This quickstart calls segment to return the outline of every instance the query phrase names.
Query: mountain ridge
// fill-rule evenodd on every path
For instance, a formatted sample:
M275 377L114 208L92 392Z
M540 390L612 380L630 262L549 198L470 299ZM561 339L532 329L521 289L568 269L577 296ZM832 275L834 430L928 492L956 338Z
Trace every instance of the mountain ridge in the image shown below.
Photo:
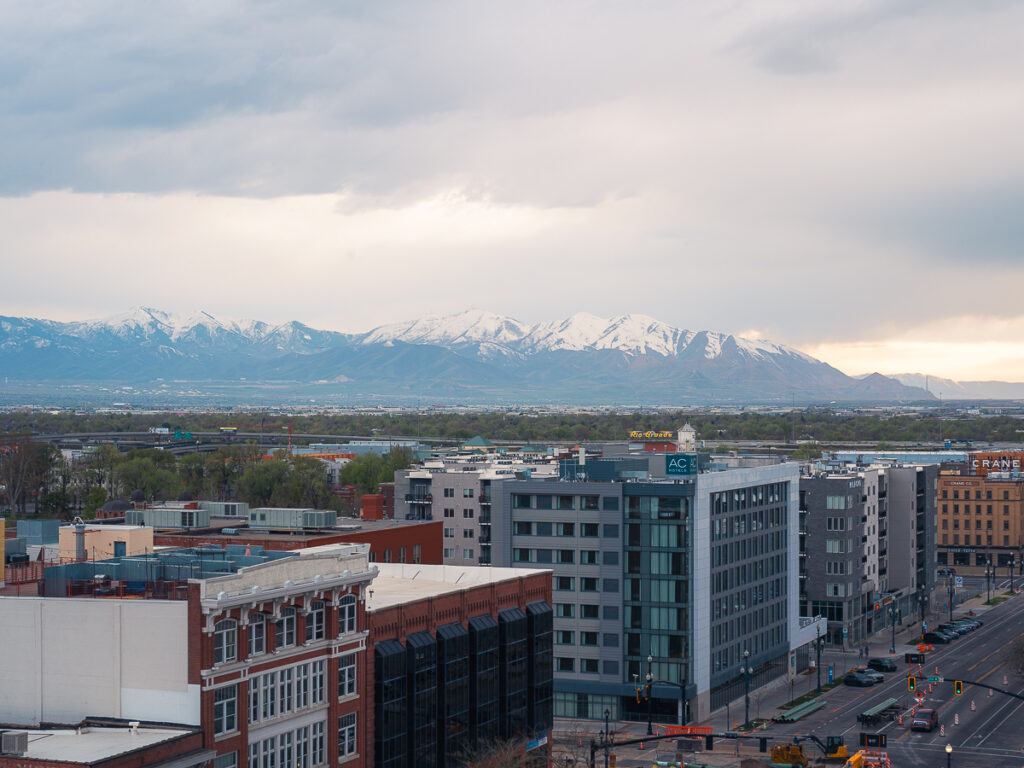
M0 367L13 379L56 381L242 380L337 383L338 392L407 396L419 390L440 395L498 401L665 402L677 400L749 402L842 400L899 401L930 399L928 392L880 375L855 380L831 366L784 344L709 330L680 329L645 315L622 315L606 319L582 311L564 319L530 324L479 309L383 325L359 334L319 330L297 321L279 323L221 318L202 310L179 316L146 306L98 320L65 323L35 318L0 317Z

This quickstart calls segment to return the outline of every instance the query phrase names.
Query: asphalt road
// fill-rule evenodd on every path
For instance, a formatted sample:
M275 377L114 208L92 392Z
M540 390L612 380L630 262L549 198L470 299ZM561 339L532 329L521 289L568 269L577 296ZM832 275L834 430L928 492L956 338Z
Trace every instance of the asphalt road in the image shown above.
M791 725L772 725L769 733L773 738L812 733L823 739L826 735L842 734L851 749L858 745L861 731L887 734L889 754L898 768L933 768L944 764L946 743L954 748L951 763L955 766L1024 766L1024 701L965 684L963 696L953 695L953 680L966 679L997 686L1024 695L1024 679L1010 673L1003 661L1005 646L1024 631L1024 604L1016 598L993 608L980 617L986 622L983 627L929 653L924 674L942 676L947 682L934 685L923 706L937 708L945 733L910 732L908 716L902 726L892 720L877 728L866 728L857 722L857 715L887 698L896 697L907 711L914 702L907 689L906 677L909 667L900 662L900 671L889 674L886 682L867 688L840 687L828 694L828 705L817 713Z

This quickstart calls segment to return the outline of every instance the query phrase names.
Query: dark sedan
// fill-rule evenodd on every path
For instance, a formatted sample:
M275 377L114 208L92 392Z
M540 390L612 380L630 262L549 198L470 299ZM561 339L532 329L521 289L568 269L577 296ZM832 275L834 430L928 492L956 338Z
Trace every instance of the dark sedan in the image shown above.
M844 676L843 683L848 686L867 687L874 685L875 680L864 674L857 672L850 672Z

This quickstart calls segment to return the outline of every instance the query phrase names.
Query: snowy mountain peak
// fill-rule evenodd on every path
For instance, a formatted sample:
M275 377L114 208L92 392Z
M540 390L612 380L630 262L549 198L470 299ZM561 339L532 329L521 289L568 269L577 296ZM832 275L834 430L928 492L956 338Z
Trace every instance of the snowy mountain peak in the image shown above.
M419 345L430 344L460 349L472 346L481 356L492 357L497 347L505 354L522 355L559 351L614 350L632 356L652 354L668 357L679 356L699 335L704 346L701 354L707 359L715 359L723 355L723 345L732 340L740 354L756 359L778 355L802 355L797 351L766 341L746 339L712 331L696 332L677 328L647 315L631 314L605 318L586 312L578 312L562 320L542 322L531 326L509 317L474 309L451 315L431 316L412 321L381 326L359 337L360 344L372 344L400 342Z

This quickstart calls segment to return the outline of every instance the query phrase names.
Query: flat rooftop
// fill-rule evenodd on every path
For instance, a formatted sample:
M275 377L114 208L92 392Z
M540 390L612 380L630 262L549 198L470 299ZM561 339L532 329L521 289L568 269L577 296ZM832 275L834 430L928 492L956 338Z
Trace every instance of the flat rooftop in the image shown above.
M28 751L24 754L23 759L91 764L167 742L197 732L193 729L175 728L152 728L140 727L134 734L129 727L87 726L79 729L38 730L34 729L11 729L25 731L28 735Z
M366 611L382 610L401 604L496 583L513 580L540 573L552 574L551 569L537 568L515 568L382 563L375 563L378 571L367 592Z
M317 529L248 528L246 518L238 517L238 524L222 524L227 518L219 518L215 527L208 528L178 529L157 529L156 535L162 538L201 539L223 543L251 540L315 542L323 538L421 525L438 523L442 520L412 520L398 519L366 520L351 518L339 518L336 527ZM222 532L225 527L236 532L229 534Z

